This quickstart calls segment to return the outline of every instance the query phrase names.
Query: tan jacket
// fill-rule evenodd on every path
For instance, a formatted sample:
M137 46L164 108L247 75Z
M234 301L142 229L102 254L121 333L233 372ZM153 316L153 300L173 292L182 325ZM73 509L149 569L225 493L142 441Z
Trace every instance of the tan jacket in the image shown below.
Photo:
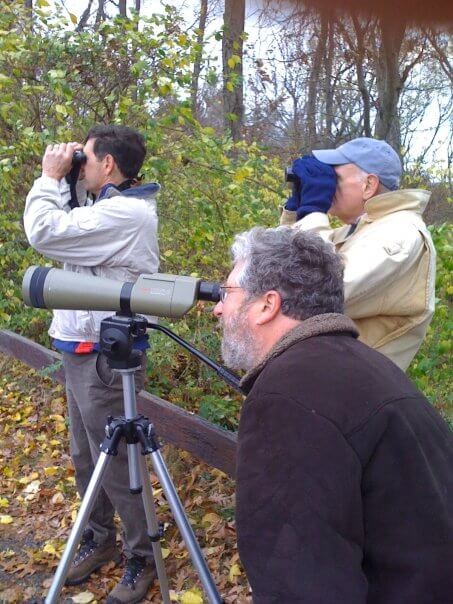
M284 210L279 224L316 232L324 239L333 243L343 259L345 266L345 311L355 321L360 333L359 339L392 359L401 369L406 370L421 345L434 311L435 299L435 272L436 252L429 232L422 218L422 214L429 200L430 192L423 190L400 190L376 196L365 203L365 213L361 216L353 233L348 236L350 225L332 229L327 215L322 213L312 213L295 223L296 213Z

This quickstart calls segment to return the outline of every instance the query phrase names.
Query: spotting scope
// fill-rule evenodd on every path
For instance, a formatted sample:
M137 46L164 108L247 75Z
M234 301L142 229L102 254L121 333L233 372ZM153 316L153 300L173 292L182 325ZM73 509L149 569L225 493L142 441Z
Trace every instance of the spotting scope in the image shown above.
M195 277L157 273L140 275L136 282L122 282L111 279L53 268L32 266L25 271L22 286L22 293L24 301L27 305L35 308L110 311L142 314L173 318L180 318L199 300L217 302L220 298L220 284L207 282Z

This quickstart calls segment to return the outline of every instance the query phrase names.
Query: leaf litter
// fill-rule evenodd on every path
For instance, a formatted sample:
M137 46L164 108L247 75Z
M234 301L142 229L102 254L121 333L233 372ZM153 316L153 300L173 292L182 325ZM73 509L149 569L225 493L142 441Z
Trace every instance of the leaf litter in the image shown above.
M22 603L45 597L73 524L80 502L75 487L74 473L69 454L68 429L64 388L19 362L0 353L0 602L7 604ZM226 604L251 604L250 590L237 550L234 517L234 483L225 473L201 463L188 453L167 445L162 450L168 468L217 587ZM203 604L205 600L202 587L156 477L151 473L153 491L158 519L166 527L161 544L170 586L171 601L183 604ZM66 604L101 603L122 575L122 568L109 563L82 585L63 588L60 601ZM149 591L145 604L162 602L157 583Z

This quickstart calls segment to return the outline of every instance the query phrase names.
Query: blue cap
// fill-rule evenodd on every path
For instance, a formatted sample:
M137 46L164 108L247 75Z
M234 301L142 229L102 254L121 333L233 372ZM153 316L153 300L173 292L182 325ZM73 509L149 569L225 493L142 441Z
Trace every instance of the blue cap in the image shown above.
M320 150L315 150L312 152L316 159L322 162L333 166L351 163L357 166L369 174L374 174L378 177L380 182L389 190L395 190L399 187L402 170L401 160L395 150L387 142L371 138L363 137L348 141L336 149Z

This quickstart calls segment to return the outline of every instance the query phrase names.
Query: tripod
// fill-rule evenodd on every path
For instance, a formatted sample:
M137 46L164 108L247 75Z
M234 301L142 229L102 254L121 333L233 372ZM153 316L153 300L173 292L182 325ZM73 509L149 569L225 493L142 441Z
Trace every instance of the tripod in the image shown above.
M101 322L100 342L101 352L106 355L110 368L121 374L124 400L124 417L109 417L105 430L106 436L101 446L101 452L84 496L75 522L44 604L55 604L63 586L79 542L102 484L102 480L111 458L117 454L119 440L126 439L129 470L130 492L137 495L141 494L145 511L148 534L151 541L162 597L164 604L170 604L169 588L160 545L162 530L158 525L150 480L144 455L149 455L155 471L174 517L197 571L210 604L218 604L222 602L209 571L159 449L159 445L153 425L143 416L137 414L134 373L140 368L140 354L132 350L133 340L145 334L148 324L145 318L138 315L126 315L118 314ZM236 377L230 376L233 384ZM158 328L150 323L149 327ZM181 339L181 345L187 344Z

